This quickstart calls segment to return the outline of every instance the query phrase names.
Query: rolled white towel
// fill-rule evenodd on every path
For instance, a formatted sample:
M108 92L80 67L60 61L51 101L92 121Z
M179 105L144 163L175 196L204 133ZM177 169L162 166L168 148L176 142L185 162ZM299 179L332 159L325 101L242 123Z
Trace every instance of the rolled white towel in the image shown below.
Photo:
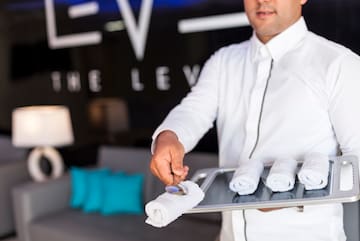
M266 180L266 186L268 186L272 191L277 192L281 192L288 191L294 188L295 180L297 165L297 160L288 158L290 159L283 158L285 159L277 159L274 163L271 168L268 176Z
M260 178L264 168L263 163L262 161L254 159L251 159L246 162L240 163L239 167L236 169L230 182L229 185L230 190L236 192L240 195L246 195L251 194L255 192L258 186Z
M321 189L327 186L328 182L329 168L329 160L328 156L320 153L310 153L305 156L303 164L298 174L299 181L304 185L306 190L310 190Z
M194 207L202 201L205 195L201 188L195 183L191 181L185 181L180 183L187 189L187 195L181 195L171 194L166 192L162 194L155 199L147 203L145 207L145 211L148 217L145 222L153 226L158 228L166 226L175 220L179 217L184 213Z

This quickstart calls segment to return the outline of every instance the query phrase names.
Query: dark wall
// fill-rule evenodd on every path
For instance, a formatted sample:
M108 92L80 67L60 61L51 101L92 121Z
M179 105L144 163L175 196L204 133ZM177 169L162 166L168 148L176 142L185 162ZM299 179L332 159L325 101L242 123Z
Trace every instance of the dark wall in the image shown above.
M242 0L181 0L128 1L137 28L131 29L125 22L132 18L124 16L125 6L120 6L116 0L89 1L75 0L6 0L0 4L0 129L5 132L11 130L11 112L15 107L28 105L61 104L70 107L75 134L76 146L90 146L104 143L118 145L149 146L152 133L168 112L189 90L194 81L189 76L190 71L196 79L199 68L210 55L220 47L248 39L253 31L247 26L183 33L178 30L179 20L243 12ZM359 0L318 0L308 2L304 8L304 15L311 30L332 40L343 44L360 54L360 40L359 17L360 4ZM67 11L75 4L94 3L98 7L92 14L72 19ZM199 144L198 150L215 152L217 148L215 131L211 130ZM54 22L51 28L58 30L54 39L61 40L70 36L69 46L48 47L55 42L50 39L48 26L52 20L46 15L53 11ZM96 33L102 39L89 44L74 44L74 35L82 35L86 33ZM144 5L152 2L148 24L148 31L141 34L142 27L138 20L143 17ZM131 38L132 29L136 36ZM54 4L53 9L46 4ZM141 36L145 37L145 41L141 42ZM140 51L143 44L145 51Z

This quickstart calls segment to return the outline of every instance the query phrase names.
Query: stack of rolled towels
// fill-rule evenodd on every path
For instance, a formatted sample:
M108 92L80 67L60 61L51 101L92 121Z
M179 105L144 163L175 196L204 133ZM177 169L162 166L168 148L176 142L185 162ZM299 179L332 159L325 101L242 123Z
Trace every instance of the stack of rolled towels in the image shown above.
M155 227L164 227L174 221L187 211L191 209L197 205L202 201L204 197L204 193L200 187L195 183L191 181L186 181L179 183L188 190L186 195L178 195L165 192L156 198L156 199L149 202L145 205L145 211L148 217L145 222Z
M328 156L320 153L310 153L304 157L304 161L298 173L298 164L295 159L287 158L282 158L275 160L266 179L266 186L270 188L273 192L285 192L293 189L295 184L296 173L300 182L304 185L306 190L310 190L321 189L327 186L328 182L329 166ZM195 207L203 200L205 195L201 188L195 183L190 180L179 183L187 189L187 195L178 195L165 192L152 201L146 204L145 211L148 217L146 220L147 223L155 227L164 227L174 221L187 211ZM264 168L262 160L251 159L244 162L240 163L233 176L229 184L229 188L240 195L248 195L253 193L257 190Z
M280 158L275 160L266 179L265 185L274 192L284 192L292 190L296 182L296 174L300 182L304 185L306 190L310 190L321 189L327 186L328 182L329 166L329 161L328 156L323 154L316 152L305 155L303 163L299 171L298 168L298 163L295 159L289 158ZM229 186L230 190L236 192L240 195L248 195L254 193L258 186L264 167L263 163L260 160L252 159L239 164L239 166L235 171L231 181L230 181Z

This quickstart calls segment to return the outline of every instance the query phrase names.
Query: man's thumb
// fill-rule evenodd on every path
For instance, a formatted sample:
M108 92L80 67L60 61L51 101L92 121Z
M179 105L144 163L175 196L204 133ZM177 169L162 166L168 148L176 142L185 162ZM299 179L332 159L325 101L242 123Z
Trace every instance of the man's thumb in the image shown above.
M182 159L174 160L173 161L171 164L171 167L172 171L175 175L180 176L184 174L184 170L183 163Z

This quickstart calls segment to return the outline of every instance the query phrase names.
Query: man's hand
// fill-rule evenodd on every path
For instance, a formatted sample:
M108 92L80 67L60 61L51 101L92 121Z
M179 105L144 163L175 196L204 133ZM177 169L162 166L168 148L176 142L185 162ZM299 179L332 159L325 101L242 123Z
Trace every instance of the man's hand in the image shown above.
M167 130L159 134L156 140L154 153L150 164L150 168L153 174L159 178L165 185L175 185L184 180L188 174L189 166L183 166L183 160L185 153L184 147L179 141L175 133L171 131Z

